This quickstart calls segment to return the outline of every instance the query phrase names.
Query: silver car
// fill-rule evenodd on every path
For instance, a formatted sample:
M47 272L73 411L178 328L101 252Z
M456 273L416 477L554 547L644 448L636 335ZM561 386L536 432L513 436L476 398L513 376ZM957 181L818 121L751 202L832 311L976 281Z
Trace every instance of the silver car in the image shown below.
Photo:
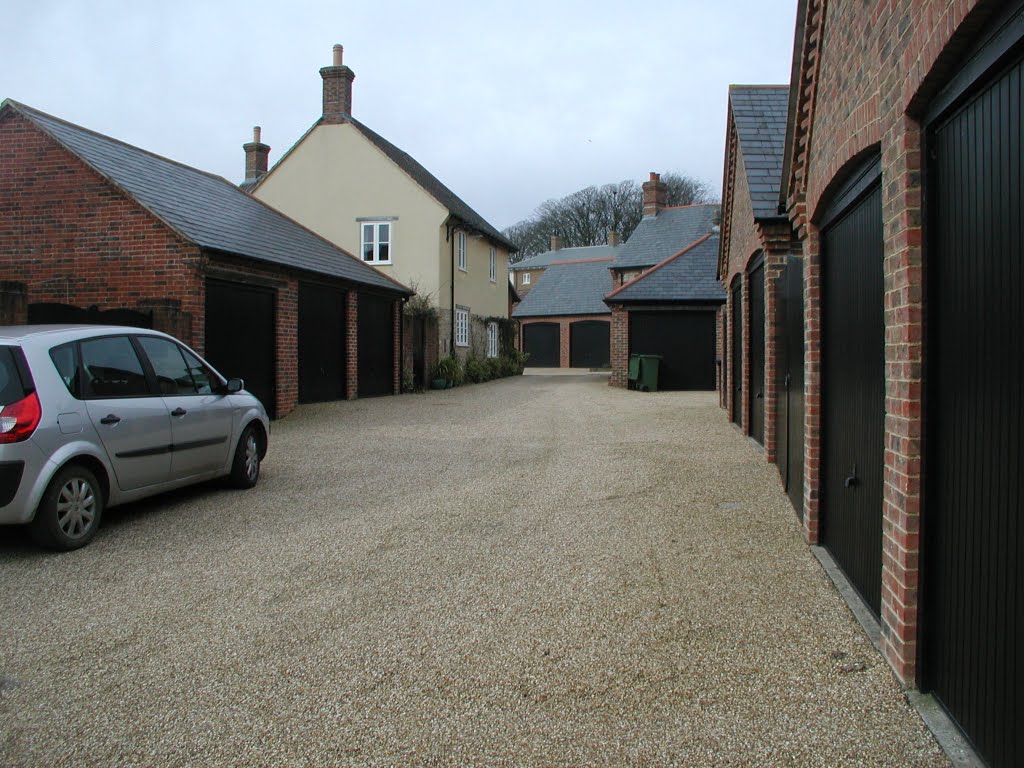
M0 326L0 524L27 524L36 543L64 551L83 546L95 536L105 508L224 475L235 487L250 488L257 482L268 443L269 421L262 403L244 390L241 379L225 379L189 348L166 334L135 327L69 326Z

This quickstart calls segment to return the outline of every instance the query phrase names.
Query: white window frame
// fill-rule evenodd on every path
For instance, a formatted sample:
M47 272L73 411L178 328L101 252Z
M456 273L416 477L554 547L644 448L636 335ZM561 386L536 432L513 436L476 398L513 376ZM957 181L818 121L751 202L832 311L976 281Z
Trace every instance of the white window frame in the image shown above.
M531 282L531 272L523 272L522 274L521 285L529 285Z
M394 243L394 222L387 220L377 220L373 221L360 221L360 258L364 263L374 265L388 265L393 263ZM365 247L368 242L366 238L367 228L372 228L372 238L369 242L373 243L372 258L368 261L365 257ZM379 259L379 251L381 243L386 243L388 247L388 259ZM385 241L380 238L380 225L387 225L388 239Z
M457 232L456 244L458 268L464 272L468 271L467 264L467 253L466 234L462 231Z
M493 358L498 357L498 324L494 321L490 321L487 326L487 358Z
M489 278L491 282L496 282L497 274L497 255L495 247L490 247L489 254Z
M469 327L470 313L468 309L460 308L455 308L455 345L458 347L469 347Z

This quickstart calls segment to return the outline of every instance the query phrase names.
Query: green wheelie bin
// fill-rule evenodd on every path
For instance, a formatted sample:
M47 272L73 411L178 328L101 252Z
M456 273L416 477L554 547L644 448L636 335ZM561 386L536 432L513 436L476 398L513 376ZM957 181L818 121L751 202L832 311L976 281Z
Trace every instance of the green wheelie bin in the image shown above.
M637 379L636 388L642 391L649 392L658 392L659 367L663 356L642 354L635 356L639 358L639 374Z

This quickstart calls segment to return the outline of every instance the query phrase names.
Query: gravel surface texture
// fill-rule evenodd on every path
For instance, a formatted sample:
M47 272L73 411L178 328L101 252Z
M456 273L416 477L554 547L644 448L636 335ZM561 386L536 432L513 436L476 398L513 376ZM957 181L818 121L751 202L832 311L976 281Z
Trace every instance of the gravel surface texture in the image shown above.
M424 394L304 407L275 425L260 485L245 493L208 485L109 511L98 538L86 549L58 556L37 551L20 531L0 529L0 766L731 766L800 765L941 766L946 760L806 546L773 467L730 424L711 393L635 393L609 388L604 377L530 377Z

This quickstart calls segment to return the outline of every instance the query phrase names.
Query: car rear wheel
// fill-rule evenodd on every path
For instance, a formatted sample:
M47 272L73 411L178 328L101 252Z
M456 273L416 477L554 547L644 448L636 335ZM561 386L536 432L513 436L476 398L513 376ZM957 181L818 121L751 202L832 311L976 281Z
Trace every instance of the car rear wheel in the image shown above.
M255 486L259 478L261 461L261 435L255 424L250 424L243 432L236 449L231 472L229 477L231 485L237 488L246 489Z
M41 500L35 516L30 525L30 533L34 541L41 546L58 550L72 550L88 544L94 537L99 527L104 506L103 491L94 474L83 466L72 464L61 469L51 481Z

